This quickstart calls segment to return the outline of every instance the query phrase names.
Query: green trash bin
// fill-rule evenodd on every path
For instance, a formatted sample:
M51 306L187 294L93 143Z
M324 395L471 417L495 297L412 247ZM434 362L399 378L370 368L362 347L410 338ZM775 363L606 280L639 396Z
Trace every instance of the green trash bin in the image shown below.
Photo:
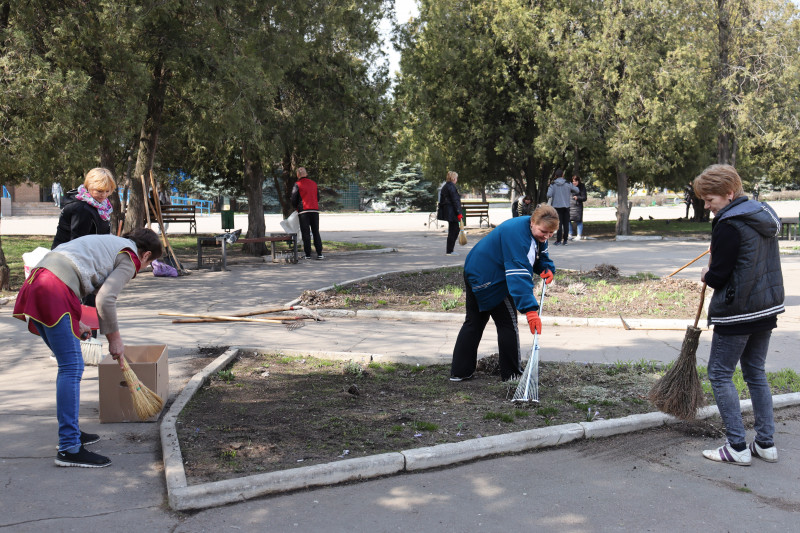
M234 228L234 212L231 210L221 210L221 226L223 230L228 231Z

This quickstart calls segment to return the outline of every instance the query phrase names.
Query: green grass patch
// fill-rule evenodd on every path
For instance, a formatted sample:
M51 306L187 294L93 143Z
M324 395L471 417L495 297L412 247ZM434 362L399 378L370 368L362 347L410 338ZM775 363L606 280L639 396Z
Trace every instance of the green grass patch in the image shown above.
M516 420L513 414L496 412L491 411L484 414L484 420L498 420L505 423L512 423Z
M415 421L412 425L413 429L417 431L424 431L433 432L438 430L439 426L434 423L422 421Z
M216 376L218 380L227 382L231 382L235 380L235 376L232 370L229 369L225 370L218 371Z
M397 371L397 364L390 362L375 362L373 361L368 364L369 369L387 373L393 373Z
M2 247L10 272L10 281L11 293L2 292L3 295L14 293L18 290L24 280L24 266L22 254L30 252L39 246L49 250L53 241L53 237L47 236L2 236Z
M42 247L49 250L54 237L38 235L11 235L2 237L2 246L10 271L10 279L11 293L7 291L0 293L1 296L16 293L24 280L24 267L21 254L29 252L38 247ZM182 234L168 234L169 242L176 254L180 256L190 255L196 258L197 250L197 237L211 237L215 234L200 234L196 235ZM324 252L356 251L383 248L379 245L355 242L323 241Z
M711 231L711 222L697 222L681 220L658 219L652 220L647 219L642 221L636 220L630 220L631 235L659 235L682 236L709 235ZM616 234L616 221L596 221L594 222L584 222L584 235L594 237L613 238Z

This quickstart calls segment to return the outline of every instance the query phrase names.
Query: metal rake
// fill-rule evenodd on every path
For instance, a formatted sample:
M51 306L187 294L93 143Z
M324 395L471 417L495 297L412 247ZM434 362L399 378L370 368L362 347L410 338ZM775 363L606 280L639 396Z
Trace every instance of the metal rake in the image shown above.
M539 355L538 334L534 333L533 345L530 356L525 369L520 379L519 383L511 401L514 402L539 402ZM544 300L546 284L543 279L541 297L539 302L540 306L540 318Z

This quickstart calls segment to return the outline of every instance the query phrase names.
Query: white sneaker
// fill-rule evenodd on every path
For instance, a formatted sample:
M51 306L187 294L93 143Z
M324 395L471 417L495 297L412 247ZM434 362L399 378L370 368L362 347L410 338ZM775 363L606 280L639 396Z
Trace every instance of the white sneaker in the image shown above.
M450 253L446 253L446 255L451 256L456 256L461 255L457 252L452 252Z
M768 448L763 448L757 444L755 440L750 444L749 449L751 455L759 458L767 462L774 463L778 461L777 447L773 446Z
M749 466L751 463L751 454L750 449L746 448L743 451L739 452L735 450L726 442L721 448L705 450L702 453L704 457L713 461L714 461L743 466Z

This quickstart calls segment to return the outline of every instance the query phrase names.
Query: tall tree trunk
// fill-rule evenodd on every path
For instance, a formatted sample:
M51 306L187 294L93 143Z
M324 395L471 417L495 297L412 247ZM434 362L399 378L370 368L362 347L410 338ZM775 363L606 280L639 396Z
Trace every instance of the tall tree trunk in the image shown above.
M246 234L248 238L265 237L265 224L263 204L263 190L264 176L262 163L259 158L249 151L247 147L242 146L242 158L244 166L244 177L246 193L248 200L248 230ZM266 243L245 243L243 247L243 253L255 256L266 255Z
M10 290L10 270L2 246L2 238L0 238L0 290ZM7 27L10 14L10 2L6 1L0 3L0 30L5 30ZM0 42L0 50L4 51L4 47L2 42Z
M717 0L718 48L719 46L717 77L717 85L719 89L719 108L717 150L717 163L735 165L736 144L733 123L732 95L730 93L731 73L730 60L732 41L732 36L730 14L730 6L727 0Z
M3 249L2 244L2 239L0 236L0 290L10 291L10 269L6 260Z
M630 207L628 199L628 176L626 170L621 165L617 167L617 207L615 231L616 235L630 235Z
M291 204L291 193L296 179L295 174L297 166L296 161L296 154L287 148L281 161L282 173L280 178L274 178L275 182L275 186L281 206L282 213L285 218L289 216L294 209ZM280 181L282 181L282 188Z
M121 202L118 192L120 189L120 178L116 171L116 159L115 154L109 145L106 139L102 139L100 149L100 166L109 169L114 177L116 184L116 190L110 194L109 199L113 207L110 223L111 233L115 235L117 234L119 222L122 220L121 215Z
M547 203L547 191L549 187L550 181L553 171L553 165L548 163L540 163L538 175L538 195L536 198L536 204Z
M526 182L527 182L525 169L521 169L518 176L512 173L509 185L510 187L510 199L513 203L520 196L528 195Z
M145 218L145 202L143 190L141 186L141 177L144 176L146 183L149 183L149 175L152 170L155 153L157 145L165 100L166 87L170 71L165 67L163 54L159 54L156 64L153 69L153 80L148 97L147 112L140 132L137 158L130 191L124 226L124 230L128 231L143 226Z

